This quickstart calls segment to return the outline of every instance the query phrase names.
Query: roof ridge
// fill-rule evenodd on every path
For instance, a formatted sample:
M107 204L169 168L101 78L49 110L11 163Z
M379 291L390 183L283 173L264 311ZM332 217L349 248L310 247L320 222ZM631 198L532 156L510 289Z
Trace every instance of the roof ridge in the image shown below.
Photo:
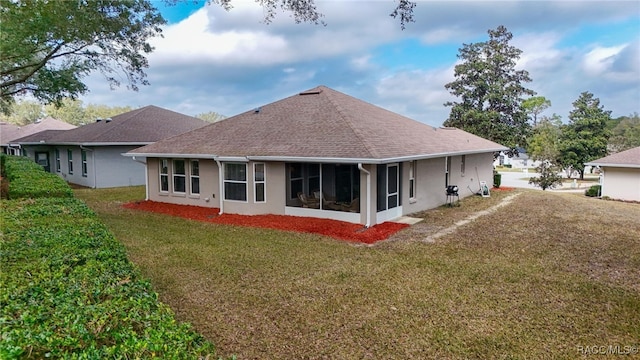
M318 86L324 90L329 90L327 93L327 99L332 103L336 110L340 115L348 126L354 133L368 154L373 157L377 157L379 155L377 151L373 151L369 143L365 141L366 137L355 125L354 127L354 122L351 118L333 98L330 94L334 95L339 94L343 96L348 97L361 102L367 103L359 99L355 98L343 93L333 89L323 86Z

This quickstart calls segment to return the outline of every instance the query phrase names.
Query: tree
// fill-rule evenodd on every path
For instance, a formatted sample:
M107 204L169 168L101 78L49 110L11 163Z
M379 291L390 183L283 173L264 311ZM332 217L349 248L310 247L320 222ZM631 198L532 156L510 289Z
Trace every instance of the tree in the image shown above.
M533 160L548 161L557 164L560 156L559 149L559 143L561 123L561 118L558 114L553 114L552 117L542 117L538 125L534 127L532 136L528 144L527 152Z
M227 117L223 115L213 111L209 111L211 112L201 113L195 116L196 117L205 121L213 123L222 120L226 118Z
M537 125L537 116L541 114L545 110L551 106L551 102L543 96L534 96L527 99L522 102L522 106L524 110L531 119L534 127Z
M138 86L148 84L144 70L149 65L145 56L153 50L147 40L161 33L160 25L166 22L149 0L57 1L35 0L1 1L0 16L2 27L0 34L0 105L5 113L15 96L28 94L45 103L53 102L58 104L66 97L75 98L88 90L81 79L95 69L100 71L111 86L120 86L120 77L125 79L129 88L136 90Z
M34 122L39 119L41 119L44 115L43 109L41 104L37 102L28 100L24 100L13 103L10 107L10 112L7 114L0 114L0 120L18 125L26 125Z
M536 167L536 172L540 174L540 176L530 178L529 183L539 187L543 190L556 188L554 187L562 185L562 177L558 174L559 168L551 162L546 160L541 162L539 166Z
M611 111L605 111L600 104L600 100L591 93L587 92L583 92L577 100L573 102L574 109L569 114L569 124L563 126L560 137L559 146L561 156L560 163L566 168L570 168L579 172L581 180L584 178L584 163L588 162L607 155L607 146L610 132L607 128L607 124L610 119L610 115Z
M459 50L458 58L463 62L455 66L455 80L445 85L451 94L461 98L461 102L448 102L443 105L452 107L449 117L444 123L445 126L456 127L499 143L512 149L511 154L517 153L516 147L526 145L526 139L532 129L527 120L527 114L522 106L523 96L536 94L532 90L525 88L522 84L531 81L528 72L524 70L515 70L516 61L523 52L509 43L513 36L503 25L496 29L488 31L490 39L485 42L466 44Z
M129 106L112 106L89 104L84 106L82 101L75 99L66 98L62 102L61 106L57 106L52 104L46 105L44 108L47 115L62 121L78 126L93 122L99 118L107 118L133 110L133 108Z
M637 112L632 115L621 117L612 121L617 124L611 128L611 135L608 145L608 150L614 153L640 146L640 117Z

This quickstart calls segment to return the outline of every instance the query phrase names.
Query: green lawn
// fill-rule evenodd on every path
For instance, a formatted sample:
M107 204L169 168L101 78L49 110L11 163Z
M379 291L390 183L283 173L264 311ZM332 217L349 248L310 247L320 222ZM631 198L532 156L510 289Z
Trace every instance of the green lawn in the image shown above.
M130 257L151 280L160 297L175 310L179 319L191 322L198 331L214 342L221 356L237 354L239 359L254 358L404 359L409 358L583 358L579 349L589 346L638 346L640 340L640 205L594 199L572 194L526 191L491 216L484 216L433 243L421 242L426 236L475 212L492 206L510 192L493 191L491 198L474 197L462 201L461 207L441 208L419 214L427 220L397 234L393 239L373 246L359 246L320 236L202 223L161 215L121 209L122 202L144 198L144 188L75 191L77 196L86 200L127 248Z

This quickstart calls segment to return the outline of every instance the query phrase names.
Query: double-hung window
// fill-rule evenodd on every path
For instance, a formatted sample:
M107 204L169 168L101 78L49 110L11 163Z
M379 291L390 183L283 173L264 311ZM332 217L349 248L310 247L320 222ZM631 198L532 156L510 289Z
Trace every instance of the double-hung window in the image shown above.
M83 177L87 177L88 173L87 162L87 154L86 150L81 150L81 157L82 175Z
M224 199L226 200L247 201L247 166L243 163L224 163Z
M179 159L175 159L173 162L173 193L185 193L186 189L186 177L185 160Z
M411 199L415 199L416 195L416 183L415 179L416 165L417 161L410 161L409 164L409 198Z
M265 194L266 190L265 163L254 163L254 188L255 186L254 201L257 202L265 202L266 198Z
M57 172L61 172L61 164L60 153L59 149L56 148L55 151L55 162L56 170Z
M197 160L191 160L190 163L190 193L193 195L199 195L200 193L200 186L199 165L199 161Z
M67 150L68 164L68 172L69 174L73 174L73 153L71 149L69 149Z
M159 170L160 176L160 191L163 192L168 192L169 190L169 163L168 159L160 159L160 172Z

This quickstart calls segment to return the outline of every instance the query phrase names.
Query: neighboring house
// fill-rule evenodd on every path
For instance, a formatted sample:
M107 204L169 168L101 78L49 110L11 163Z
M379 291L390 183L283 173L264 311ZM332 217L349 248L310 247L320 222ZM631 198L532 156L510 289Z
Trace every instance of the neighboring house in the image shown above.
M518 152L518 155L512 157L508 156L505 152L500 152L498 156L494 161L494 166L503 166L507 165L513 168L521 169L525 169L534 168L540 165L540 161L535 161L529 158L528 154L526 153L526 149L522 148L517 148Z
M493 153L507 148L498 144L457 129L431 127L323 86L315 88L178 136L133 150L125 155L147 159L147 199L161 202L219 208L221 213L294 215L336 219L370 226L408 214L439 206L447 202L446 185L458 185L460 198L480 191L480 181L491 183L493 175Z
M590 162L584 165L597 166L601 167L601 195L609 197L613 199L637 201L640 201L640 147L637 147L601 158Z
M74 129L63 131L46 131L17 139L12 142L11 147L20 147L22 154L33 159L44 167L47 171L58 174L68 182L92 188L99 188L140 185L145 184L145 165L128 157L123 157L122 154L139 147L207 125L205 121L189 116L154 106L147 106L106 119L98 119L94 122Z
M14 140L40 132L50 130L67 130L76 128L76 126L50 117L48 117L36 121L36 122L22 126L6 123L0 123L0 144L3 153L11 155L22 155L19 147L11 147L10 145Z

